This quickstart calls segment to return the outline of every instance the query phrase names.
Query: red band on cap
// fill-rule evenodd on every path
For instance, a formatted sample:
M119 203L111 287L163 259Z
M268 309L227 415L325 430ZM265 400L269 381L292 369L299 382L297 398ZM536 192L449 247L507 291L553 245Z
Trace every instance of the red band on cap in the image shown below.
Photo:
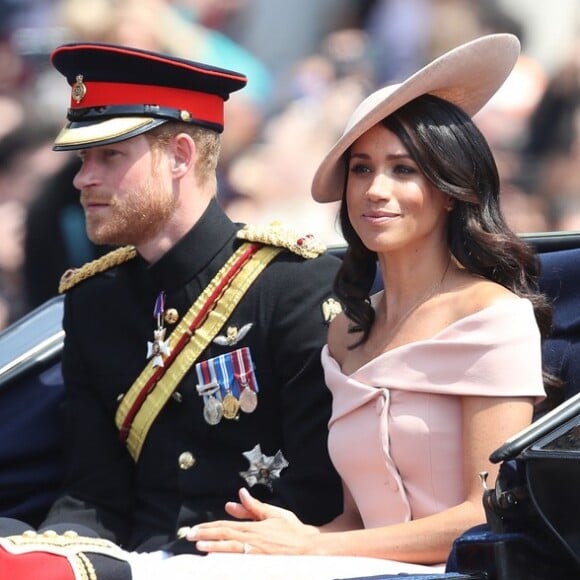
M218 95L176 88L126 83L83 82L86 91L78 103L75 97L74 84L70 105L71 109L80 109L93 107L139 105L150 105L188 111L192 118L218 124L223 126L223 99Z

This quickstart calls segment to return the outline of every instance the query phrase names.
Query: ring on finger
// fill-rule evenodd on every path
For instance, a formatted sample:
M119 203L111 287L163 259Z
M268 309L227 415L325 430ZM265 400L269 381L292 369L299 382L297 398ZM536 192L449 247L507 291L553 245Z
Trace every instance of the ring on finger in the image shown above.
M249 554L251 550L251 545L248 543L244 543L242 548L243 554Z

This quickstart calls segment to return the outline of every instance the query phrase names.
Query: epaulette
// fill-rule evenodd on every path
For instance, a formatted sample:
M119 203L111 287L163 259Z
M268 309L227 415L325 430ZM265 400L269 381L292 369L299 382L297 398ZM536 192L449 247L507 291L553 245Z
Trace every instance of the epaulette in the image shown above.
M311 259L317 257L326 251L326 246L320 242L311 234L301 235L291 229L284 226L278 222L273 222L266 226L246 225L237 232L237 237L243 240L253 242L258 242L279 247L285 248L298 255L307 259Z
M123 246L112 251L104 255L99 258L87 263L80 267L67 270L61 277L58 290L62 294L84 280L94 275L105 271L121 264L135 257L136 253L134 246Z

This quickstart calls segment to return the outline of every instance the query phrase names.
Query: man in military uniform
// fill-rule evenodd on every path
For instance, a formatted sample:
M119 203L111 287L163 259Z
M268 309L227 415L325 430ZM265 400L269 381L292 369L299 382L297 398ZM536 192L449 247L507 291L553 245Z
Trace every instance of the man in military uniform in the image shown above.
M304 521L317 525L328 522L342 510L340 482L328 458L326 438L331 399L324 383L318 356L336 303L331 299L332 282L340 261L324 253L313 237L293 234L280 225L258 228L231 223L216 201L216 171L225 100L247 82L239 73L131 48L92 44L67 44L54 50L51 61L72 87L68 123L55 140L55 150L78 150L83 165L74 179L85 212L88 237L95 243L119 246L111 253L63 276L60 291L66 292L64 322L66 334L62 363L66 387L67 470L63 490L40 529L89 531L130 551L194 551L194 546L180 537L180 531L202 521L225 517L224 504L244 485L257 496L295 511Z

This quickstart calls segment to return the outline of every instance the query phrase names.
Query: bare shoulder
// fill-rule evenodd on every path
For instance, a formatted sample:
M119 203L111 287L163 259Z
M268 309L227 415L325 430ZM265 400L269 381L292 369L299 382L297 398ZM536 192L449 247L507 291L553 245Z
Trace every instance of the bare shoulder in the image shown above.
M480 311L502 300L514 300L519 298L515 294L500 284L468 273L463 273L458 277L458 281L452 293L454 296L454 303L459 311L458 314L464 316Z

